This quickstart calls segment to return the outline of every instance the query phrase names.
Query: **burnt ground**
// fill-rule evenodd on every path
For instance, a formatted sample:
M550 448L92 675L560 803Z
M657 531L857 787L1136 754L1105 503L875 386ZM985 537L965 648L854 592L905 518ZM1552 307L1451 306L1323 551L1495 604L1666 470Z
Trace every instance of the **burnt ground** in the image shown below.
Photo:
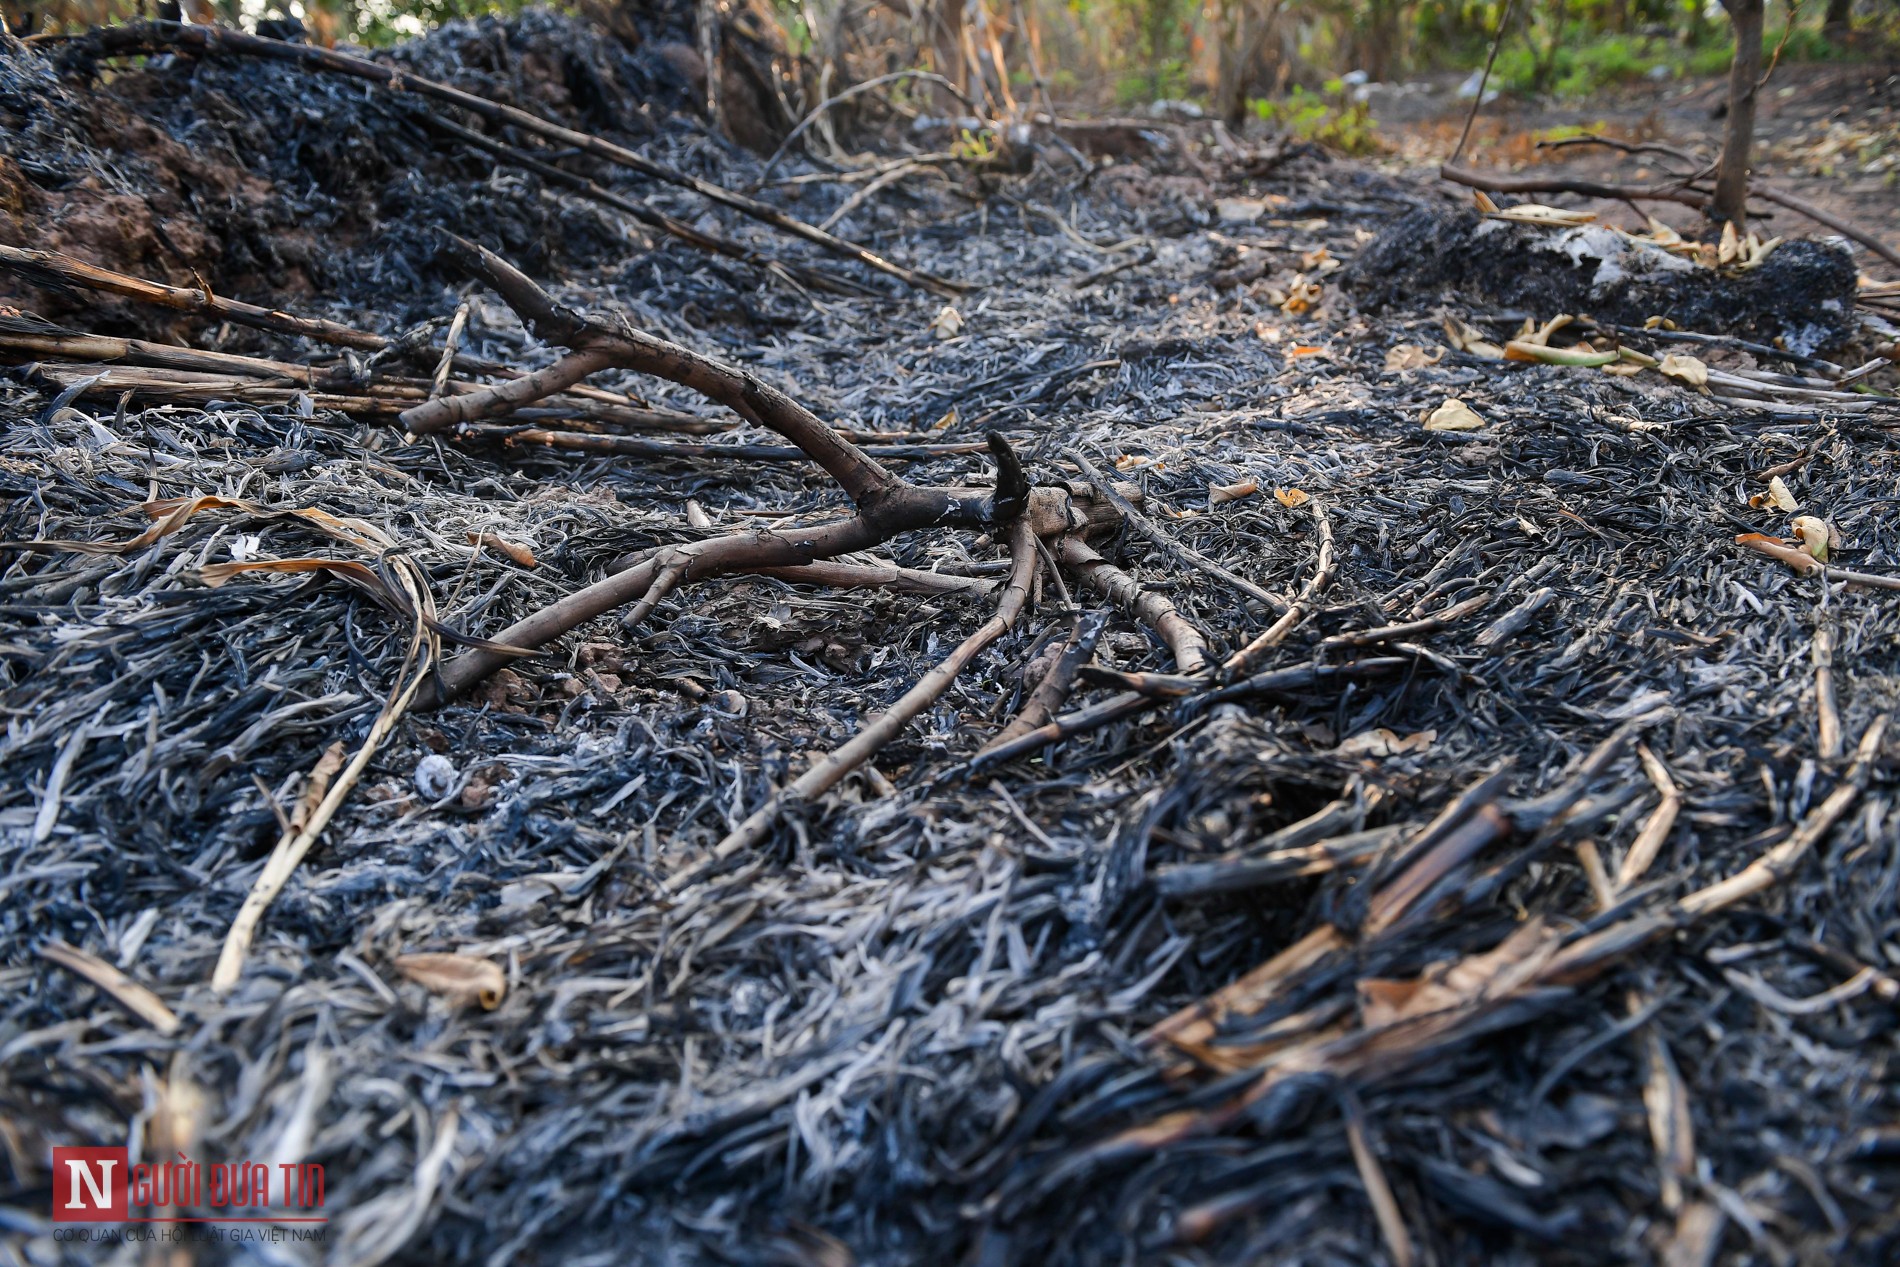
M1443 309L1504 338L1523 317L1440 293L1370 299L1339 269L1410 212L1465 201L1362 165L1260 145L1252 176L1187 130L1086 175L1053 146L1022 175L948 165L869 199L839 229L908 263L975 284L950 338L935 300L861 273L880 298L804 296L759 269L651 239L612 212L433 139L403 99L263 62L163 60L98 81L16 49L5 54L10 238L392 334L472 302L468 351L528 368L552 359L503 307L438 261L436 225L482 238L573 302L751 367L836 422L951 441L1002 430L1040 481L1072 478L1066 446L1136 482L1167 532L1277 595L1313 579L1325 516L1338 573L1263 669L1363 660L1339 635L1459 608L1464 614L1383 649L1397 667L1148 711L967 778L964 764L1017 707L1025 663L1068 620L1054 586L899 742L727 873L695 867L764 794L890 702L986 617L989 600L731 578L680 590L637 628L606 617L444 710L407 715L268 915L234 992L207 985L226 932L322 751L359 745L400 672L409 626L325 576L201 581L208 563L351 553L293 521L213 509L132 554L12 553L0 578L0 1146L0 1243L12 1262L98 1261L47 1222L50 1147L83 1142L326 1165L331 1223L324 1243L197 1247L197 1259L300 1262L1393 1262L1369 1193L1385 1189L1417 1262L1891 1263L1898 1252L1894 1000L1900 993L1900 798L1889 741L1852 769L1855 744L1900 702L1896 593L1800 576L1732 540L1789 528L1764 495L1771 472L1842 537L1835 561L1871 574L1900 571L1893 406L1764 410L1659 377L1489 360L1444 348ZM22 367L4 385L0 539L129 540L145 499L205 493L362 519L399 542L456 628L490 634L644 547L840 509L837 490L803 465L466 449L303 407L56 400ZM419 72L504 94L738 189L760 177L761 159L708 134L661 38L630 50L564 18L450 27L397 53ZM1103 547L1231 652L1276 615L1128 531ZM325 350L82 295L19 291L17 299L70 326L289 357ZM1225 1008L1198 1043L1145 1040L1152 1027L1316 937L1331 948ZM497 1007L454 1006L395 967L419 951L487 959L507 983ZM1396 916L1390 895L1448 808L1457 824L1502 823ZM168 1035L45 956L55 938L119 966L178 1018ZM885 557L946 573L1000 574L995 542L944 532L893 541ZM682 217L796 257L796 249L696 197L577 165ZM1167 651L1141 626L1112 613L1095 659L1109 670L1168 670ZM1678 900L1804 840L1785 875L1723 910ZM812 180L763 192L815 222L856 187ZM918 481L984 483L985 461L955 456L905 466ZM604 373L598 382L716 418L683 388ZM1659 851L1604 903L1589 860L1614 877L1652 824ZM1419 417L1453 395L1479 412L1480 431L1425 431ZM1625 939L1599 972L1550 969L1601 933ZM533 569L466 544L473 531L531 547ZM1219 197L1265 201L1253 222L1218 222ZM1858 333L1824 352L1854 365L1878 339ZM1321 285L1314 309L1289 313L1296 274ZM1817 693L1816 631L1832 639L1831 685ZM1260 493L1211 506L1208 489L1252 480ZM1841 751L1823 736L1821 698L1838 700ZM1751 355L1703 345L1711 365L1751 369ZM1387 370L1404 343L1442 359Z

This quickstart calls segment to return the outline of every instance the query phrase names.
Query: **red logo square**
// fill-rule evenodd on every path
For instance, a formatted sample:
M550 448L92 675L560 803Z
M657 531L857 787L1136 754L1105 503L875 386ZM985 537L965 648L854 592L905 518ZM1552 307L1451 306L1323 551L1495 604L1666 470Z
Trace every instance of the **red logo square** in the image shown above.
M127 1193L129 1173L128 1150L123 1147L54 1147L53 1152L53 1221L58 1222L85 1222L126 1221L128 1212Z

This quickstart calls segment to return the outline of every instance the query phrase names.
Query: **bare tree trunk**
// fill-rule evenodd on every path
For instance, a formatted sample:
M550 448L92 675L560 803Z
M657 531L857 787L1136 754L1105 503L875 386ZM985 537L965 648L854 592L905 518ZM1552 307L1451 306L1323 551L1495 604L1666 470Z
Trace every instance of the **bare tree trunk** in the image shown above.
M1730 71L1724 141L1711 211L1712 215L1733 225L1738 234L1745 229L1747 182L1758 85L1761 76L1764 0L1722 0L1732 20L1736 48Z
M1822 28L1824 37L1828 42L1838 45L1845 44L1852 36L1852 0L1829 0Z

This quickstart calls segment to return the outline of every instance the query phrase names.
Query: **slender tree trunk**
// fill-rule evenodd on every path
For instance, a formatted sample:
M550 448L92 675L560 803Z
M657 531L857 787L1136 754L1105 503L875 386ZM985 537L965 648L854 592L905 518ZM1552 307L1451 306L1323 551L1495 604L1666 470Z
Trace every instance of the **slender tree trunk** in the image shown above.
M1850 39L1852 32L1852 0L1829 0L1823 24L1823 34L1827 41L1837 45L1844 44Z
M1711 211L1714 217L1732 224L1738 234L1745 229L1745 201L1758 85L1761 76L1764 0L1723 0L1732 20L1736 49L1730 71L1724 140Z

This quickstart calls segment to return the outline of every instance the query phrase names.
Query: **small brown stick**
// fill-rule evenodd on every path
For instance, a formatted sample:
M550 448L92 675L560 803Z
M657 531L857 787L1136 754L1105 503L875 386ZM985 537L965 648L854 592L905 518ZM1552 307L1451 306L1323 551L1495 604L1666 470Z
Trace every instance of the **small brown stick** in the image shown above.
M922 69L902 69L858 82L819 102L791 130L764 163L757 185L761 187L769 182L776 165L793 143L831 108L863 93L906 78L923 79L944 88L974 112L976 107L956 85L942 75Z
M39 287L80 286L175 310L206 313L250 327L363 350L387 351L396 340L331 322L297 316L117 272L51 251L30 251L0 246L0 269L8 269ZM0 346L22 351L86 356L91 359L148 361L160 366L268 378L281 375L303 383L335 381L362 393L408 395L417 402L427 397L426 386L388 380L359 385L335 372L297 364L144 341L55 329L43 330L19 328L0 331ZM569 395L585 401L575 411L625 426L693 432L722 429L722 423L677 412L647 409L623 395L591 387L575 387ZM458 370L512 379L522 375L505 366L459 355L451 362ZM450 393L476 390L467 383L448 383ZM330 405L351 412L369 407Z
M1837 582L1900 591L1900 578L1876 575L1833 568L1804 551L1762 534L1739 534L1734 540L1737 544L1781 561L1805 576L1821 575L1829 583Z
M1287 610L1286 602L1171 537L1140 512L1089 459L1075 448L1065 448L1062 454L1076 464L1084 477L1121 515L1128 525L1182 563L1220 579L1233 588L1278 612Z
M1475 121L1484 103L1485 93L1494 64L1505 38L1515 7L1515 0L1506 0L1506 4L1495 33L1479 80L1478 87L1454 151L1446 162L1447 167L1456 164L1466 148Z
M451 235L448 253L496 291L539 336L573 350L561 364L612 364L675 381L786 437L831 476L859 509L853 518L815 527L736 534L676 548L668 561L685 560L685 580L731 571L797 565L871 548L904 531L951 526L989 526L1021 517L1035 502L1018 460L1000 435L992 434L989 447L998 467L997 487L991 492L916 486L895 475L793 399L749 372L632 328L588 319L558 304L526 276L492 253ZM651 557L568 596L511 626L510 646L536 648L591 618L645 595L664 563ZM428 700L432 704L455 695L505 662L492 650L478 649L462 655L443 669ZM426 402L400 416L405 425L419 432L454 422L454 413L484 410L483 397L502 393L509 384L475 393L468 405L452 397ZM1067 496L1052 489L1035 491L1062 498L1066 517Z
M420 565L413 558L399 556L393 570L411 602L416 618L407 650L383 706L355 754L343 764L340 748L334 747L313 767L305 799L310 808L292 817L293 831L284 832L271 852L228 931L212 975L211 986L216 993L226 993L237 984L256 931L268 909L327 826L375 754L420 693L440 655L440 640L434 628L435 604Z
M1037 556L1034 536L1026 520L1018 519L1009 529L1013 568L996 613L899 699L892 707L782 790L774 793L714 848L710 862L717 863L761 842L789 806L808 803L880 751L925 709L935 702L976 655L1009 630L1026 605Z
M294 363L182 347L136 339L76 332L53 326L42 328L10 328L16 323L0 318L0 352L35 356L71 357L78 361L101 363L124 361L166 368L287 382L310 387L331 377L327 372Z
M467 323L471 309L470 303L465 300L457 306L444 340L444 347L433 376L429 398L434 399L444 394L457 350Z
M586 376L615 364L611 355L603 349L590 349L569 355L546 367L510 381L475 392L445 397L431 397L425 404L404 412L403 421L413 434L426 434L448 430L457 424L512 413L515 409L580 383Z
M1890 263L1900 266L1900 253L1867 231L1815 205L1778 188L1755 181L1750 183L1750 191L1761 199L1785 207L1857 241Z
M1842 746L1842 732L1835 690L1833 669L1835 645L1835 633L1832 625L1824 620L1817 627L1813 638L1811 651L1815 674L1815 693L1817 713L1817 753L1824 761L1840 757Z
M1319 545L1314 572L1303 587L1298 597L1274 624L1226 660L1221 666L1220 677L1230 682L1247 674L1266 651L1279 644L1310 614L1317 596L1331 583L1336 567L1333 533L1329 518L1318 498L1310 502L1319 535Z
M886 171L854 192L818 226L822 229L829 230L881 191L913 173L927 169L922 164L909 164Z
M506 124L696 194L807 241L836 256L857 261L909 284L952 299L968 290L965 286L896 264L863 247L838 238L765 203L675 169L603 139L554 124L522 110L359 57L313 45L293 44L225 28L159 21L131 23L94 30L75 41L108 57L176 47L210 55L232 53L259 56L365 80L396 92L409 92L464 109L493 122Z
M1413 1267L1415 1253L1401 1210L1369 1140L1363 1110L1356 1095L1346 1086L1340 1097L1351 1153L1395 1267Z
M972 759L962 773L975 774L1072 736L1092 731L1121 718L1131 716L1153 707L1156 701L1140 693L1127 692L1060 716L1007 742L990 747Z
M623 624L628 627L638 626L680 582L686 575L690 561L683 551L667 551L656 563L657 569L647 591L623 619Z
M1169 649L1178 672L1189 675L1199 673L1209 662L1206 639L1175 607L1166 597L1145 588L1130 574L1110 564L1077 537L1069 536L1062 540L1059 547L1061 561L1076 570L1085 582L1103 593L1108 599L1155 631Z
M181 1027L179 1019L157 994L128 976L117 968L93 955L54 937L43 943L38 952L43 959L90 982L113 998L128 1011L162 1035L168 1037L175 1035Z
M325 343L374 351L383 350L391 341L385 337L326 320L302 317L215 295L206 290L178 287L125 275L57 252L0 246L0 266L45 290L75 285L185 312L206 313L240 324L279 333L311 338Z
M1658 856L1680 812L1681 796L1666 767L1646 745L1639 745L1638 752L1645 771L1661 797L1660 802L1639 832L1619 868L1613 892L1625 891L1645 875Z

